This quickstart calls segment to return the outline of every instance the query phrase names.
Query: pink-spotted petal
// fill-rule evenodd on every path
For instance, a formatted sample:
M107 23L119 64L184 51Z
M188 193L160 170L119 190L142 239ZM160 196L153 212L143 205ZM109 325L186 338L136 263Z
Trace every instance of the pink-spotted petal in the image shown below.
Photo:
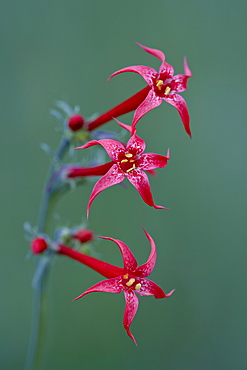
M176 75L173 77L172 86L172 91L179 92L179 93L185 91L187 89L188 79L190 77L182 74L178 74L180 75Z
M126 146L126 150L130 152L132 152L138 155L143 153L144 149L145 151L146 144L144 140L139 137L134 133L130 138L127 143Z
M136 293L142 296L154 295L154 296L156 299L167 298L172 295L172 293L176 290L173 290L167 294L155 283L152 281L148 279L145 279L141 278L140 281L141 287L139 290L135 290L135 294Z
M158 80L160 75L161 79L168 78L172 78L172 77L174 73L174 68L168 63L164 61L161 65L158 72L158 76L157 78Z
M83 293L74 299L75 300L77 300L90 293L95 292L101 292L116 293L120 293L123 289L122 285L121 284L121 277L115 277L110 279L104 280L96 284L88 289Z
M125 177L124 173L120 170L119 171L118 165L114 164L106 174L101 178L98 181L95 185L90 196L87 208L87 218L88 218L91 205L93 201L100 192L109 187L119 183L123 181Z
M139 105L134 114L133 120L132 123L132 127L134 128L139 120L149 111L157 107L162 104L162 98L157 95L156 94L153 90L150 90L147 96L143 102Z
M121 241L120 240L109 237L100 237L100 238L113 241L114 242L117 244L121 252L123 259L124 265L124 269L128 271L134 270L137 266L137 262L133 254L127 245Z
M77 149L85 149L92 146L96 145L100 145L103 146L109 156L113 161L117 161L117 160L119 153L121 153L125 151L125 146L121 143L115 140L109 139L104 139L100 140L93 140L87 143L80 147L74 148Z
M169 157L167 157L153 153L144 153L140 158L138 164L138 168L139 168L143 170L151 170L157 168L161 168L166 167L167 163L168 163Z
M163 62L165 60L165 56L163 52L157 49L150 48L143 45L137 42L136 42L143 50L156 57Z
M128 336L133 340L136 345L137 345L136 341L133 335L130 331L130 327L133 320L135 316L138 309L138 305L139 305L138 299L132 290L124 290L124 292L126 303L125 309L124 313L123 324Z
M188 65L186 57L184 57L184 69L185 75L189 76L187 77L192 77L193 75Z
M151 88L153 84L153 80L157 75L157 71L151 67L140 65L136 66L132 66L126 67L115 72L108 78L107 82L113 77L116 75L126 72L133 72L138 74L142 76L146 83L147 83Z
M151 251L148 259L146 263L137 267L135 274L137 271L138 275L139 276L144 277L149 276L152 272L154 268L156 261L156 255L157 257L156 250L156 246L154 241L151 236L147 233L145 229L143 229L146 235L146 236L150 243L151 247Z
M167 97L163 98L164 100L175 107L178 111L182 120L186 132L187 132L190 137L192 137L192 136L190 128L190 118L188 110L187 105L183 97L177 94L172 94Z
M141 170L134 170L130 172L129 172L127 176L128 179L137 190L141 196L144 202L150 206L151 206L157 209L163 209L166 207L156 205L154 204L152 195L148 178L146 174L146 173Z

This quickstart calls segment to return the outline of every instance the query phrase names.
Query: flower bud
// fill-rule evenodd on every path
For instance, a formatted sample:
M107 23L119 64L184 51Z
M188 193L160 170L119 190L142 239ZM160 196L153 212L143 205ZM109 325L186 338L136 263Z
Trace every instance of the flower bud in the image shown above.
M69 118L68 123L68 127L73 131L77 131L83 127L85 119L84 121L84 118L82 116L77 114L78 115L74 115Z
M80 241L80 243L85 243L93 240L94 238L94 234L91 230L85 229L80 229L73 235L73 239L76 239Z
M34 240L33 238L31 245L31 249L34 254L39 254L46 250L48 247L48 245L46 241L44 240L46 239L40 238L35 238Z

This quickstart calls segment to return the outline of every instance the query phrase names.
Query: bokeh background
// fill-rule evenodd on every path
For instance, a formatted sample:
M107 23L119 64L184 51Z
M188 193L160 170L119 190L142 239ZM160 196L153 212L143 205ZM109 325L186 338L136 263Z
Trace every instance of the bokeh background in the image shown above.
M170 211L153 209L145 205L133 187L124 188L117 186L107 190L96 199L91 210L90 227L97 234L121 239L132 249L140 264L145 262L149 252L149 245L141 228L145 228L155 239L158 250L158 260L151 278L166 291L177 288L171 299L156 300L152 297L140 297L140 307L132 326L138 347L127 337L122 326L124 303L123 295L99 293L90 295L76 302L71 300L102 278L96 272L65 258L58 258L53 266L48 293L49 314L43 368L52 370L103 369L134 370L145 369L191 370L246 369L247 322L246 267L247 256L246 243L246 159L247 155L246 92L246 16L247 6L245 1L151 0L133 1L65 0L21 1L1 2L1 178L1 275L0 369L23 369L28 343L31 320L33 262L28 253L30 247L24 237L23 224L26 220L35 225L42 190L50 158L40 149L40 143L45 142L55 149L59 141L59 135L54 129L58 122L48 113L58 99L66 101L73 106L80 105L82 114L87 117L96 112L103 112L140 90L145 84L141 77L131 73L117 76L106 86L105 81L112 72L125 66L139 64L159 67L159 61L142 51L134 41L163 50L177 73L183 73L182 62L185 54L194 75L189 82L189 89L183 94L189 106L193 136L191 141L184 131L178 114L172 106L165 104L147 114L138 125L139 135L146 140L148 151L165 154L168 146L171 150L171 159L167 168L158 171L158 177L151 180L155 203L171 207ZM65 196L58 206L57 212L64 223L78 223L85 218L85 208L92 187L89 185ZM107 262L121 264L120 253L112 243L104 241L96 244L95 248ZM120 118L127 124L131 123L132 113ZM103 127L119 130L112 122Z

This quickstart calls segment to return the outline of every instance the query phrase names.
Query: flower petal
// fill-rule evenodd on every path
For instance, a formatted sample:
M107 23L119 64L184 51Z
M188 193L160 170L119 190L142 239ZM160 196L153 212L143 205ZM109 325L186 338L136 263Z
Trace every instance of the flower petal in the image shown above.
M146 174L141 170L134 170L130 172L129 172L127 176L128 179L133 185L137 190L141 196L144 202L150 206L151 206L157 209L163 209L167 207L159 206L154 204L152 195L148 178Z
M167 157L153 153L144 153L140 158L138 162L138 168L142 169L143 170L151 170L157 168L162 168L166 166L170 157Z
M132 127L135 127L138 121L149 111L157 107L162 104L162 98L157 95L156 94L153 90L150 90L147 96L143 102L139 105L134 114L132 125Z
M134 133L133 134L128 141L126 145L126 150L132 152L133 152L138 155L143 153L143 152L145 149L146 145L145 141L138 136Z
M172 294L175 290L170 291L168 294L165 294L163 290L155 283L152 281L148 279L140 279L141 287L139 290L135 290L135 294L136 293L143 296L154 295L155 298L158 299L162 298L166 298L172 295Z
M172 91L179 92L179 93L185 91L187 88L187 84L189 76L187 76L182 74L178 74L180 75L176 75L173 77L172 86Z
M132 322L135 316L138 309L138 305L139 305L138 299L132 290L124 290L125 299L126 301L126 305L124 313L123 324L128 336L133 340L136 345L137 345L136 341L133 335L130 331L129 329Z
M123 259L124 265L124 269L128 271L136 269L137 265L137 262L133 254L127 245L121 241L117 239L114 239L110 237L100 237L100 238L113 241L114 242L117 244L121 252Z
M140 74L148 85L151 87L153 86L153 80L157 75L157 71L151 67L140 65L136 66L132 66L126 67L115 72L108 78L107 82L113 77L116 75L126 72L132 72Z
M190 128L190 118L188 110L187 105L183 97L177 94L172 94L165 98L162 98L167 102L175 107L178 111L182 120L185 130L191 138L192 136Z
M109 139L104 139L100 140L92 140L80 147L76 147L75 149L85 149L92 146L96 145L100 145L103 146L109 156L113 161L117 161L117 160L119 153L125 151L125 146L121 143L115 140Z
M91 205L96 196L102 191L107 188L123 181L125 177L124 173L120 170L116 164L114 164L106 174L101 178L98 181L95 185L90 196L90 197L87 208L87 218L88 218Z
M147 230L143 229L150 243L151 247L151 251L148 259L146 263L137 267L135 272L139 273L138 274L138 276L145 277L149 275L150 275L154 268L156 261L156 255L157 257L156 250L156 246L153 239L152 238L146 231Z
M123 288L120 282L121 282L121 277L115 277L110 279L104 280L96 284L88 289L83 293L74 299L74 301L79 299L86 295L86 294L94 292L101 292L116 293L120 293L123 289Z
M164 61L161 65L158 72L158 76L159 76L162 75L164 79L164 74L166 78L172 77L174 73L174 68L168 63ZM160 77L156 77L158 78Z
M136 42L142 49L152 55L153 55L159 59L163 62L165 60L165 56L163 52L157 49L150 48L143 45L137 42Z

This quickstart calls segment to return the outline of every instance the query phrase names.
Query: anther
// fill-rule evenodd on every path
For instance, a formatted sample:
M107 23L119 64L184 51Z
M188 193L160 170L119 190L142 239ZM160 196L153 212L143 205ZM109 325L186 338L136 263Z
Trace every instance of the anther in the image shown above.
M156 86L160 91L161 89L162 84L163 86L163 80L157 80L156 82Z
M133 157L133 154L129 153L127 153L126 152L125 157L129 158Z
M135 286L135 290L139 290L141 287L141 283L137 283Z
M168 95L170 93L171 89L168 85L165 90L164 95Z
M129 287L135 282L135 278L130 278L128 282L125 284Z
M123 279L128 279L128 273L124 275L123 274Z
M125 163L128 162L128 159L125 159L121 160L121 163Z

